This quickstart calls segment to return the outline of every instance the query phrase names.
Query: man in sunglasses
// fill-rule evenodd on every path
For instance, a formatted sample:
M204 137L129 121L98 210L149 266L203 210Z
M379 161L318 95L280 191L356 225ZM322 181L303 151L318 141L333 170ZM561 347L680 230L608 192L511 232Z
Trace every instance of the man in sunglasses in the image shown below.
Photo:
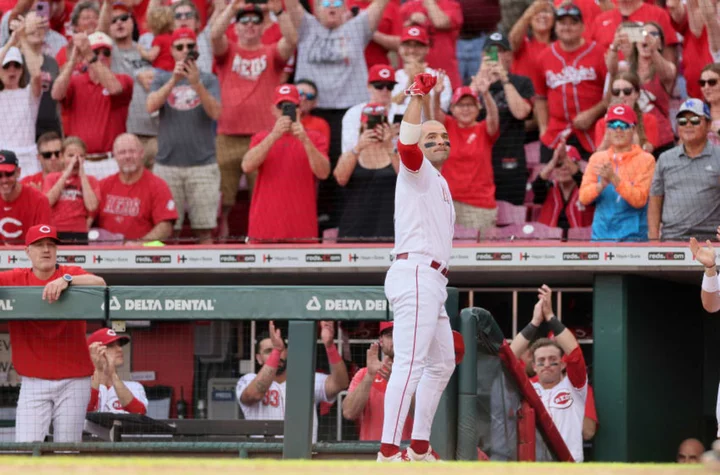
M691 98L683 102L676 115L678 132L681 144L660 155L652 184L648 215L649 239L655 239L683 241L693 237L701 241L715 238L717 226L720 222L720 185L717 178L720 171L720 147L709 142L707 136L710 129L711 119L709 107L700 100Z
M32 187L42 192L44 178L50 173L58 172L62 172L64 167L61 159L62 151L62 140L57 132L52 131L42 134L38 139L36 143L37 149L37 158L41 168L41 171L35 174L27 176L21 180L21 184Z
M301 113L301 123L306 130L314 130L324 136L329 144L330 140L330 127L326 120L318 116L312 115L312 111L316 106L319 92L315 83L308 79L298 79L295 83L299 93L300 99L299 109Z
M211 25L220 14L222 10L217 9L213 9L212 15L205 26L203 20L203 16L198 10L198 6L190 0L180 0L172 3L171 7L174 13L174 25L173 29L188 28L194 31L197 36L197 49L199 56L196 62L201 72L209 73L213 73L213 56L210 38Z

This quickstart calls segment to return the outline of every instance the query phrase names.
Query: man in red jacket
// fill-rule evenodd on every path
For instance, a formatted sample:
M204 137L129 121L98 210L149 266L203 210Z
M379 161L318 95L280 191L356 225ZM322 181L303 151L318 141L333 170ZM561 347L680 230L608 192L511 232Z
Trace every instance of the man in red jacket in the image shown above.
M22 381L16 415L15 442L42 442L48 433L51 420L54 428L53 437L54 442L81 442L86 410L90 397L90 378L94 370L86 342L86 322L82 320L63 321L59 320L42 321L9 321L10 338L12 349L12 362ZM46 224L32 226L26 234L26 252L32 264L31 268L14 269L0 273L0 286L43 286L42 299L50 304L57 301L63 292L72 285L85 286L106 286L102 278L86 272L80 267L58 265L56 259L58 239L56 229Z

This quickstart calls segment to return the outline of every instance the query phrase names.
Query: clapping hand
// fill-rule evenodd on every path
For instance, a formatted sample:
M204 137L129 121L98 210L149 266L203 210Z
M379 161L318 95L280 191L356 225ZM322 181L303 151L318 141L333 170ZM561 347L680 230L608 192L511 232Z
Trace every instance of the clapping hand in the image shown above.
M716 254L713 246L710 240L707 239L705 248L701 246L695 237L690 239L690 249L694 258L707 268L713 268L716 264ZM720 228L718 228L718 232L720 233Z

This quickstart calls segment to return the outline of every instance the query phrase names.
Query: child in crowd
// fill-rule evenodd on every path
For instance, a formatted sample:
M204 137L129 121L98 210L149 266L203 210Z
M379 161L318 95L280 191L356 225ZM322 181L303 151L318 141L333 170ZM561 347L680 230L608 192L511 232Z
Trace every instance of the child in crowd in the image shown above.
M151 48L147 50L138 44L138 49L143 59L151 62L153 67L167 71L172 72L176 63L171 56L172 32L174 21L173 10L169 7L160 7L150 11L148 15L148 26L154 35Z

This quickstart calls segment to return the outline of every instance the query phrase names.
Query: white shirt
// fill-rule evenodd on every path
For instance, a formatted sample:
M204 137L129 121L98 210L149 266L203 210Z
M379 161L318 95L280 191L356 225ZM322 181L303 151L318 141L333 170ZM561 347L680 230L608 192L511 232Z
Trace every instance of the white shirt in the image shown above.
M286 382L280 383L273 381L265 395L262 401L252 405L247 405L241 402L241 396L246 387L254 380L257 374L250 373L243 376L238 382L236 388L236 398L243 412L245 419L252 420L284 420L286 407ZM334 402L335 398L329 398L325 390L325 383L328 377L327 374L315 372L314 397L313 424L313 444L317 441L318 420L317 413L317 405L321 402Z
M394 221L395 239L394 255L402 253L415 253L425 255L447 266L451 253L455 219L455 212L451 195L447 182L424 155L422 165L417 172L410 171L401 162L396 185ZM401 158L405 153L423 154L419 148L398 143Z
M99 387L98 404L98 408L97 412L124 413L129 413L124 410L122 405L113 386L108 387L102 384ZM148 406L148 400L145 393L144 388L140 383L132 381L123 381L123 382L137 400L138 400L144 404L147 409Z
M443 81L444 87L440 97L440 104L443 111L447 112L449 109L453 91L449 77L445 76ZM395 80L397 83L392 92L393 97L403 92L407 87L409 78L404 69L398 69L395 74ZM410 96L406 96L405 101L401 104L398 105L399 114L404 114L406 109L410 102ZM435 75L438 73L434 69L427 67L424 72ZM431 99L431 104L434 104L433 99L435 93L433 89L430 93Z
M584 461L582 431L588 387L586 380L582 388L575 388L566 374L557 385L549 389L544 389L538 382L534 382L533 386L551 417L561 436L576 462Z
M1 147L20 153L26 150L35 151L35 140L36 124L41 96L33 95L32 88L29 84L26 88L10 90L6 89L0 92L0 139Z
M366 107L368 103L360 103L347 110L343 117L342 124L342 154L350 151L357 143L359 139L360 133L362 110ZM391 104L388 109L388 123L392 123L395 114L402 115L402 112L399 111L399 106L395 104Z

